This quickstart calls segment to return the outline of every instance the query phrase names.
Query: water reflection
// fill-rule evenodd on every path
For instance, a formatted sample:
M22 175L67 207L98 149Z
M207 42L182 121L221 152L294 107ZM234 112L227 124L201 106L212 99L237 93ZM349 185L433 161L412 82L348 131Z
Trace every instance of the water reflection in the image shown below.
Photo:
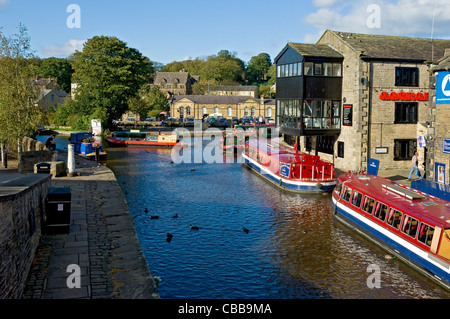
M172 163L171 150L144 148L108 148L108 165L115 173L124 191L146 257L153 276L159 276L162 280L159 289L162 298L380 298L449 298L447 293L397 260L385 258L386 252L362 238L335 220L332 210L330 195L300 195L284 192L279 190L237 163L212 164L196 163ZM371 289L367 288L367 267L371 264L378 264L381 270L381 289ZM168 232L174 236L170 242L166 241ZM190 230L190 224L198 226L199 230ZM159 219L150 219L151 215L158 215ZM243 227L249 228L249 233L243 232Z

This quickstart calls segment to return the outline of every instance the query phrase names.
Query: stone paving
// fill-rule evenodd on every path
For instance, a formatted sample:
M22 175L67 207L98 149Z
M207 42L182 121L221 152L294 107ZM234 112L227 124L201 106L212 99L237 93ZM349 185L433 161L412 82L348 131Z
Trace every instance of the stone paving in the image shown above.
M95 162L76 157L75 172L80 176L70 177L52 178L52 187L71 187L71 223L69 233L43 234L29 276L23 298L32 299L159 299L157 287L149 269L136 234L133 221L120 187L113 173L105 165L99 165ZM77 266L80 272L80 288L68 288L78 282L73 278L76 274L69 265ZM63 152L59 157L68 156Z

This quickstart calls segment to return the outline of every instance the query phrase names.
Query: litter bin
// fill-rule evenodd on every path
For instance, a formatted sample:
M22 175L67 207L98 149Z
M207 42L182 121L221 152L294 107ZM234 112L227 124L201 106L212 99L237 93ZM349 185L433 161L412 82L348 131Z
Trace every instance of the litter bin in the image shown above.
M51 164L49 163L40 163L36 164L36 173L41 173L50 174L50 170Z
M70 188L64 187L50 187L48 190L48 195L46 201L45 218L44 222L45 228L45 233L68 233L70 225L71 201L71 193Z

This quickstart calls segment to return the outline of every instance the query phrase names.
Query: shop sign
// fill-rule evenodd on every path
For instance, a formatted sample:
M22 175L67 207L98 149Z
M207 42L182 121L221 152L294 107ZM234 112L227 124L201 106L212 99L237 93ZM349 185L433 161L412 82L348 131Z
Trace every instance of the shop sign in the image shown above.
M443 142L443 153L445 153L450 154L450 139L444 139Z
M384 91L380 93L380 99L386 101L428 101L429 97L429 93L425 93L419 92L420 93L406 92L394 92L388 93Z
M447 72L438 72L438 74L436 84L436 104L450 104L450 71L445 71Z

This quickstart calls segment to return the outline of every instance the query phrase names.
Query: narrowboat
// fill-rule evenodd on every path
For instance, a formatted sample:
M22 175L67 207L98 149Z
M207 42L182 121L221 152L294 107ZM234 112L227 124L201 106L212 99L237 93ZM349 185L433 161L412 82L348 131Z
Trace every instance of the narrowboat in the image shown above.
M103 149L102 143L97 138L93 137L92 133L86 132L79 132L75 133L70 133L70 143L74 145L74 152L75 154L90 160L94 160L98 157L98 161L105 161L107 158L107 153Z
M334 188L336 184L334 164L321 160L319 156L310 155L306 153L293 150L275 142L269 143L270 140L260 139L250 139L246 142L244 153L242 154L243 164L270 182L284 190L301 193L318 193L331 192Z
M172 133L168 134L163 134L156 132L143 131L135 130L129 131L118 131L113 133L112 137L108 138L107 139L108 144L113 147L142 147L146 146L155 147L172 147L178 143L178 138L177 134Z
M444 200L387 179L379 176L353 173L349 172L338 177L337 183L332 195L333 206L336 218L357 232L385 249L398 258L437 282L447 289L450 289L450 202Z

